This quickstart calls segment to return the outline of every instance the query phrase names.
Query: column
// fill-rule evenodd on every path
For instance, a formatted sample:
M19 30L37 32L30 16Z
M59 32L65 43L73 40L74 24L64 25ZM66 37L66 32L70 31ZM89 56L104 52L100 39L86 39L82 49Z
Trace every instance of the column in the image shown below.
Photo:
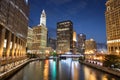
M21 47L21 40L19 38L19 48L18 55L20 58L20 54L21 50L20 51Z
M20 47L19 50L19 54L17 55L21 56L21 44L22 40L20 40L19 47Z
M9 31L8 33L7 40L6 53L6 57L9 57L10 53L10 49L11 37L11 32Z
M20 49L20 40L19 38L18 44L18 48L17 57L19 57Z
M17 57L19 46L19 38L18 37L16 43L16 47L15 56Z
M0 29L0 58L2 58L3 52L4 42L6 30L7 29L4 28Z
M23 43L23 56L25 56L26 50L25 46L26 46L24 41Z
M20 39L18 37L18 46L16 56L19 57L20 47Z
M12 47L12 55L10 55L14 58L15 49L15 45L16 37L17 36L13 35Z
M24 54L24 42L22 42L22 58Z
M20 51L19 56L22 56L22 40L20 40Z
M23 44L24 44L22 40L22 48L21 52L22 50L21 55L23 58L23 52L24 54L23 48Z

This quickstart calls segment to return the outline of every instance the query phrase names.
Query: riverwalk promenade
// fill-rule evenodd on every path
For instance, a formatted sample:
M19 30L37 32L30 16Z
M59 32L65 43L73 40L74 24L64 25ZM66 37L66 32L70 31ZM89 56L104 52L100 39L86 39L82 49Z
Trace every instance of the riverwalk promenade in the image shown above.
M84 61L78 61L81 63L93 68L100 70L113 75L120 77L120 71L112 70L114 69L105 67L92 63L91 63Z

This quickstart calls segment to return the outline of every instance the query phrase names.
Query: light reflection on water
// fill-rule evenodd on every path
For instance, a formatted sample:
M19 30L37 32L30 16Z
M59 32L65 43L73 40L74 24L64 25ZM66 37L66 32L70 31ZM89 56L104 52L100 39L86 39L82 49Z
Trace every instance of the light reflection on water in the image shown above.
M9 80L120 80L120 78L114 77L116 76L110 75L105 73L94 69L87 66L81 64L77 61L72 61L72 59L67 59L65 60L49 60L39 61L31 62L31 63L27 65L12 77L10 78L12 79L6 79Z
M44 77L44 80L50 80L48 79L49 77L49 62L50 61L46 60L44 66L44 73L43 71L44 75L43 79Z

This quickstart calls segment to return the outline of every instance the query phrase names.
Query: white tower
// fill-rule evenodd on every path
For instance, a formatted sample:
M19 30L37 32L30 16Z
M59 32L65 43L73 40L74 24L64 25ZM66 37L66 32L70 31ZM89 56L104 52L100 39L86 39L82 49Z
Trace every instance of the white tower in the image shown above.
M44 10L43 9L40 19L40 25L45 26L46 26L46 14Z

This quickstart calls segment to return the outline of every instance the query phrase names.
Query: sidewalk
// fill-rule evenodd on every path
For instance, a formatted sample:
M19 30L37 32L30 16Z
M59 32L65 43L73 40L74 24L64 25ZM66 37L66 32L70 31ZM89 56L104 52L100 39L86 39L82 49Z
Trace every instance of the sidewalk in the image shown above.
M83 61L85 62L79 61L81 63L89 66L97 69L105 72L116 76L120 77L120 72L118 71L113 70L113 69L101 66L91 63L87 62Z
M7 78L19 70L23 67L28 63L30 62L30 60L26 60L26 61L12 68L11 69L0 74L0 80L3 80Z

